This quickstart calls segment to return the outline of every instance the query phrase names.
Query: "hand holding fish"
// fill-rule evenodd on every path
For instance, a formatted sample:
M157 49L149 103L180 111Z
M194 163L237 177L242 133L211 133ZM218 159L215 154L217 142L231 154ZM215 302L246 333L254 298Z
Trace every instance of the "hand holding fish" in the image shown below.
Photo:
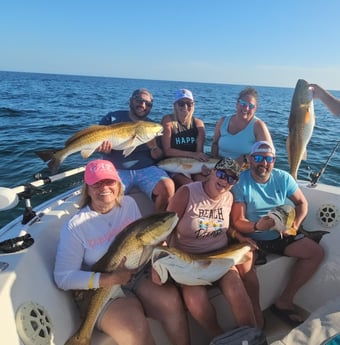
M194 153L194 158L198 160L199 161L203 162L207 162L209 160L209 156L208 156L203 152L194 152L193 155Z
M115 270L111 272L107 273L101 273L100 278L100 287L109 288L110 288L114 285L124 285L128 283L131 279L134 274L137 273L137 269L127 269L125 265L127 258L124 256L119 264Z
M271 229L275 226L275 221L267 215L262 217L256 222L256 227L255 231L262 231L266 230Z
M247 244L250 245L252 251L258 250L259 248L255 241L250 238L251 237L246 237L239 233L238 233L237 237L236 237L239 242L243 244Z
M101 145L96 149L96 151L101 152L106 154L110 153L110 152L112 149L112 145L110 141L103 141Z

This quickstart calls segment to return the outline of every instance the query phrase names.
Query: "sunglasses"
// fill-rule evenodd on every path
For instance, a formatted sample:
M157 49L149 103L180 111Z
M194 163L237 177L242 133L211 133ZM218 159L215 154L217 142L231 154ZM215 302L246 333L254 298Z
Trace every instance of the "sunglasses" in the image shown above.
M244 106L249 107L250 111L251 110L255 108L255 104L249 102L249 103L241 99L238 101L241 106Z
M154 102L146 100L139 96L135 96L137 97L134 97L135 102L138 104L146 103L144 104L148 107L152 107L153 103Z
M230 185L234 185L238 182L239 178L228 174L225 171L221 170L216 170L216 177L220 179L226 180Z
M177 103L179 107L184 107L185 105L189 108L190 108L195 104L192 102L178 101Z
M275 159L275 157L271 156L256 155L252 155L253 158L256 163L261 163L265 160L268 164L270 164L274 163Z

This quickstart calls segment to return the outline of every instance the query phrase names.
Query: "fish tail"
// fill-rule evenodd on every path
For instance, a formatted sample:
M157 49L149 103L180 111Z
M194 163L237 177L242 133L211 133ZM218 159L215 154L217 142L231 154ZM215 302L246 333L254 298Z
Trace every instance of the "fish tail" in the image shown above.
M48 166L52 174L56 173L58 170L61 164L62 160L60 157L60 154L54 150L45 150L43 151L35 151L35 154L39 156L44 162L48 162Z
M54 174L58 171L61 164L61 160L59 159L55 156L49 161L48 166L52 174Z
M76 333L76 334L72 336L66 341L64 345L80 345L78 344L85 345L90 345L90 340L92 339L88 338L89 339L83 338L81 337L79 332Z
M51 160L53 158L56 151L54 150L45 150L43 151L35 151L35 154L45 162L47 162Z

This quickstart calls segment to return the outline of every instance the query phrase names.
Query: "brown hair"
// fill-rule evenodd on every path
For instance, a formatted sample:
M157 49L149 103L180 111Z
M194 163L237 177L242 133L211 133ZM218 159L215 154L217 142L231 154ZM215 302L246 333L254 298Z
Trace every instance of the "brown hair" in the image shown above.
M248 87L246 88L240 92L237 101L238 101L242 98L246 96L250 96L256 99L257 104L258 102L258 93L256 89L252 87Z

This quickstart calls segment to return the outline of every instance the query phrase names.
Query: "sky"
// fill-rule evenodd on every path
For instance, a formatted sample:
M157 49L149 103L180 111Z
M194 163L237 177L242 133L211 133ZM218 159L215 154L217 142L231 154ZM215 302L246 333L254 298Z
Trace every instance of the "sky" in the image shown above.
M132 78L268 86L295 87L296 81L301 78L313 83L317 83L329 90L340 90L340 0L334 0L171 0L29 0L2 0L0 15L0 71L12 71L100 76Z

